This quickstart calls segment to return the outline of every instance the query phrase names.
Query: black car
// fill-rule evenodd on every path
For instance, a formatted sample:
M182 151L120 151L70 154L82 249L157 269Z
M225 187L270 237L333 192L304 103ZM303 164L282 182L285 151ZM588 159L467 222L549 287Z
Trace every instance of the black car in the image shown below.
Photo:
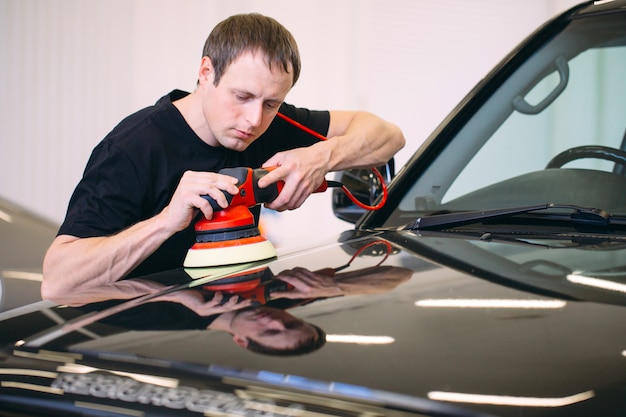
M363 213L338 191L333 202L336 216L356 222L356 226L321 245L304 250L280 250L275 258L207 268L182 268L93 289L88 293L71 293L56 304L36 303L0 314L0 416L197 416L604 416L626 416L626 0L586 2L547 22L524 41L475 87L389 183L387 201L380 210ZM345 172L340 181L363 198L380 194L380 182L369 170Z
M0 237L2 241L2 248L0 252L0 312L14 309L23 305L41 301L40 290L42 275L42 263L47 249L56 235L59 225L32 212L19 205L4 198L0 198Z

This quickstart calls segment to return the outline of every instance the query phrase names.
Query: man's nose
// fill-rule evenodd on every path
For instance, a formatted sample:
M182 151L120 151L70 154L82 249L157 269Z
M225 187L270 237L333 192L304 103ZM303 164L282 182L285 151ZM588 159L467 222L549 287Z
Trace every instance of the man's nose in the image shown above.
M267 328L269 328L277 330L283 330L286 328L282 320L271 318L270 318L266 325Z
M262 104L250 103L246 111L246 120L250 125L254 127L258 127L261 123L263 114L263 109Z

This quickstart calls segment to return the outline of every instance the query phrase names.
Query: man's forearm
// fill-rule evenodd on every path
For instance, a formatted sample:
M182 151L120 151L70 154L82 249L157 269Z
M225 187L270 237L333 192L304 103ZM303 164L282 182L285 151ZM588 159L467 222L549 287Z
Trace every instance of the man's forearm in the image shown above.
M159 215L139 223L114 235L106 237L78 238L67 235L61 235L57 237L47 252L43 265L43 278L41 290L42 298L54 300L67 291L76 291L108 284L117 281L125 276L157 249L172 233L165 228Z
M319 146L329 146L331 155L329 163L330 169L334 171L351 168L365 168L385 164L398 151L405 145L405 138L399 127L372 114L364 112L343 112L332 111L331 116L331 122L328 137L332 139L325 143L320 143Z

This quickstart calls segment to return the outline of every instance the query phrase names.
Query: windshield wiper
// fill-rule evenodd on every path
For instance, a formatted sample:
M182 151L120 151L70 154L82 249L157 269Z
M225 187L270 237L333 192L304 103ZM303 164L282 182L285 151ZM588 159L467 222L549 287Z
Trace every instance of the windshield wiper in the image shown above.
M571 209L572 213L559 217L559 220L567 220L575 224L594 226L608 226L611 221L611 215L604 210L600 209L563 204L555 204L549 203L547 204L488 210L468 211L428 215L417 218L414 222L409 223L403 230L417 230L459 226L459 225L493 219L500 217L508 217L548 209Z

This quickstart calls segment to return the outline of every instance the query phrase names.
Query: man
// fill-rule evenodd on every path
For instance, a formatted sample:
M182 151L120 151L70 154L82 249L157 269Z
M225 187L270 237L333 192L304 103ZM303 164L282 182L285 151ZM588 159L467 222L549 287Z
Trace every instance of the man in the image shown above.
M124 278L181 266L186 252L194 240L193 221L198 211L210 219L213 213L210 205L201 195L210 195L223 207L228 206L224 193L237 194L236 179L216 173L224 167L278 167L259 181L261 188L279 180L285 182L281 194L266 207L279 211L295 209L320 185L327 171L376 166L386 162L404 145L404 137L397 127L369 113L341 111L313 111L284 104L284 99L298 78L300 70L299 52L291 34L275 20L258 14L234 15L218 24L206 41L199 69L196 89L191 94L175 90L152 106L131 115L114 128L94 150L83 175L70 201L66 218L45 257L42 296L48 300L65 291L106 284ZM322 142L274 116L280 111L330 139Z

